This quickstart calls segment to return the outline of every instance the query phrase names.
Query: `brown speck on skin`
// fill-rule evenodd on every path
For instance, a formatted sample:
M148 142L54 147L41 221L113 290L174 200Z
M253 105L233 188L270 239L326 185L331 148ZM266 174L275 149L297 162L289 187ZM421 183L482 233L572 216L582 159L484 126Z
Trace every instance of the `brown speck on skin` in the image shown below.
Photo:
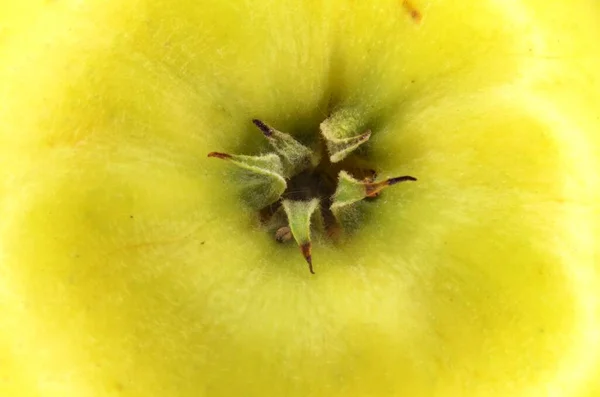
M309 270L311 274L315 274L315 273L312 266L312 262L311 249L312 247L310 242L303 244L300 247L302 254L304 257L309 266Z
M232 156L228 154L220 152L210 152L208 155L208 157L212 157L222 159L230 159Z
M422 15L416 7L408 0L402 0L402 5L405 10L416 23L420 23L422 19Z

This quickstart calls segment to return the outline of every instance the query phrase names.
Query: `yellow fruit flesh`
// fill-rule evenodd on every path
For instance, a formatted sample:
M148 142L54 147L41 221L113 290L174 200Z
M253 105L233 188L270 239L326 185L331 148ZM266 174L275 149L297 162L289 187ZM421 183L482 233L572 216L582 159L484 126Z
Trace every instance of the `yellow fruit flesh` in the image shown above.
M419 25L409 18L399 1L365 2L347 1L175 2L131 0L50 3L40 7L33 25L0 41L0 269L0 395L14 396L460 396L592 396L597 389L600 270L599 242L600 97L600 10L594 0L552 5L542 1L483 2L413 1L425 16ZM371 104L375 126L371 149L382 176L415 175L420 182L387 190L374 205L365 224L349 244L339 247L317 242L313 251L316 275L309 274L295 246L280 246L256 227L252 213L240 207L224 165L205 157L210 150L248 153L259 149L261 138L249 121L258 116L280 130L297 132L322 122L329 99Z

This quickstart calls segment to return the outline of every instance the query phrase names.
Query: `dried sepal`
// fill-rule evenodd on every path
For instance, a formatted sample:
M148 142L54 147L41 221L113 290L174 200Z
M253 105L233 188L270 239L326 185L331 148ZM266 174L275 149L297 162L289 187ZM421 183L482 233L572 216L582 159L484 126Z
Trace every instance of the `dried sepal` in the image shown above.
M366 194L365 183L354 178L346 171L341 171L338 176L338 184L333 197L331 208L335 215L336 209L352 204L365 198Z
M268 140L271 145L281 158L283 166L284 177L289 178L303 171L314 167L318 161L313 151L299 142L289 134L281 132L271 127L260 120L254 119L253 122L261 131Z
M386 179L385 181L376 182L366 179L361 181L354 178L345 171L340 171L338 178L338 184L332 200L331 210L336 218L341 221L343 211L349 208L354 204L366 198L376 197L381 191L389 186L405 181L416 181L417 179L411 176L404 176Z
M311 218L313 214L319 207L320 202L318 198L314 198L308 201L284 200L281 202L288 219L288 226L292 235L300 248L303 256L308 264L310 272L314 274L312 263L312 256L311 251L312 247L310 234L311 226Z
M286 181L283 175L283 166L279 157L274 154L268 154L260 156L255 156L235 155L218 152L212 152L207 155L210 157L226 160L247 172L247 178L254 179L253 183L248 183L248 187L253 187L258 193L251 196L255 206L261 207L265 207L273 203L277 202L287 187Z
M372 135L370 130L358 133L361 123L361 119L356 111L348 110L343 110L333 114L320 125L321 133L325 141L331 163L336 163L344 159L361 145L368 141Z

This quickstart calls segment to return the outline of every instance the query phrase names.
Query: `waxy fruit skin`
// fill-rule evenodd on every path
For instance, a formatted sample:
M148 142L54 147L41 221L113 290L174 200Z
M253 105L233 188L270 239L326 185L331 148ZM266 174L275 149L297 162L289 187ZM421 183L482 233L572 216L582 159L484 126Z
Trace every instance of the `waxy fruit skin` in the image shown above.
M12 1L0 1L0 395L12 397L230 397L537 396L577 397L600 396L600 4L595 0L554 1L540 0L411 0L411 9L400 0L98 0ZM359 230L340 245L317 239L311 253L316 275L311 275L295 244L280 244L257 226L256 215L243 206L226 162L206 158L209 152L260 154L266 143L251 121L256 118L293 135L317 133L331 106L360 108L372 133L367 152L382 178L411 174L419 181L385 190L370 206Z

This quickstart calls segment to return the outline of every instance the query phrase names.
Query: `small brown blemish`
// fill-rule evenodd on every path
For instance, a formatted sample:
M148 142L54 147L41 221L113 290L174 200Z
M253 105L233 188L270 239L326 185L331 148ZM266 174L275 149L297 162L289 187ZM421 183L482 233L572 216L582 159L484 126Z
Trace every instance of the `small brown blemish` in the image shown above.
M422 15L418 9L408 0L402 0L402 5L404 9L416 23L420 23L422 19Z
M222 159L230 159L232 156L228 154L220 152L210 152L208 155L208 157L212 157Z

